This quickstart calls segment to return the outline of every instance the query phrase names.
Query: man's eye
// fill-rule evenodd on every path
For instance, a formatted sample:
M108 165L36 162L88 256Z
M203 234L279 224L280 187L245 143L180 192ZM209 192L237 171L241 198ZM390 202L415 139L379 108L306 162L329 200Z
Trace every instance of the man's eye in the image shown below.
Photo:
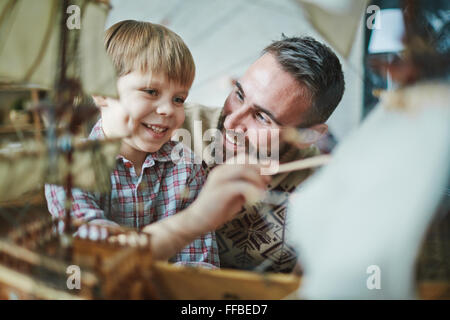
M239 100L242 101L244 100L243 96L240 91L236 91L236 94Z
M144 89L146 90L142 90L150 95L154 96L158 96L158 91L153 89Z
M265 115L259 112L256 112L256 115L255 115L257 119L265 124L270 124L271 122Z

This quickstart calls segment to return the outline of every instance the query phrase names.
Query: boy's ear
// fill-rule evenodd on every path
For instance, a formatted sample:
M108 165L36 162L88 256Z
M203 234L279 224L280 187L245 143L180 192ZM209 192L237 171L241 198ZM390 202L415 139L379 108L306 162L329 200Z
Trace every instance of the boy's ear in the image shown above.
M107 100L105 96L92 96L93 100L97 107L107 107L107 104L108 106Z

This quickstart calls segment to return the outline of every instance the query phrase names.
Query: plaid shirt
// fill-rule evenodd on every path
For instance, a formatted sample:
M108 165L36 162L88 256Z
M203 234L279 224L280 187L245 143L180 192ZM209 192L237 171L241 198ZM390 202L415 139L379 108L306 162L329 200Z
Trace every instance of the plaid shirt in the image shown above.
M186 208L194 201L205 181L206 175L201 165L194 162L194 154L187 148L183 146L181 160L176 163L171 159L171 154L177 143L170 140L160 148L157 152L148 154L142 166L141 176L136 175L133 164L122 156L117 156L116 166L111 175L112 190L109 195L84 192L77 188L72 189L73 201L71 211L72 216L87 222L114 224L140 229L149 224L173 215ZM178 263L211 265L219 267L218 250L214 232L201 236L170 260ZM63 187L52 185L45 185L45 193L49 210L52 215L58 217L64 217L65 193ZM100 139L104 138L100 119L91 131L89 139ZM184 190L190 190L180 199L178 195L182 194Z

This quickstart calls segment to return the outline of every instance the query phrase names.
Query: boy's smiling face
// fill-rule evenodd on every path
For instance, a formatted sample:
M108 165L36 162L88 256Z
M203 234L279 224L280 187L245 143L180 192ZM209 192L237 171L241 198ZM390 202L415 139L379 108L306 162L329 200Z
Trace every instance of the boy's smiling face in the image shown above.
M117 136L127 131L127 118L131 117L134 126L134 130L130 137L123 139L123 149L128 151L149 153L158 151L171 137L173 132L183 124L185 117L184 106L191 84L183 85L173 81L169 81L163 73L157 73L133 71L119 78L117 86L120 100L106 98L106 107L102 109L102 125L106 136Z

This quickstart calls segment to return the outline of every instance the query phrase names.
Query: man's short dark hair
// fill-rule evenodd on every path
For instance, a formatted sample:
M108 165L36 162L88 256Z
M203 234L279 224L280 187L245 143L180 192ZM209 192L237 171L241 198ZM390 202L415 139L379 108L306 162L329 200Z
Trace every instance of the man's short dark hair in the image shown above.
M345 84L344 78L340 61L333 51L327 46L317 41L310 37L283 37L283 39L272 43L263 50L263 53L269 53L273 55L284 70L289 73L300 83L306 86L311 99L311 105L305 116L304 122L300 126L306 127L325 122L333 112L339 103L343 95Z

